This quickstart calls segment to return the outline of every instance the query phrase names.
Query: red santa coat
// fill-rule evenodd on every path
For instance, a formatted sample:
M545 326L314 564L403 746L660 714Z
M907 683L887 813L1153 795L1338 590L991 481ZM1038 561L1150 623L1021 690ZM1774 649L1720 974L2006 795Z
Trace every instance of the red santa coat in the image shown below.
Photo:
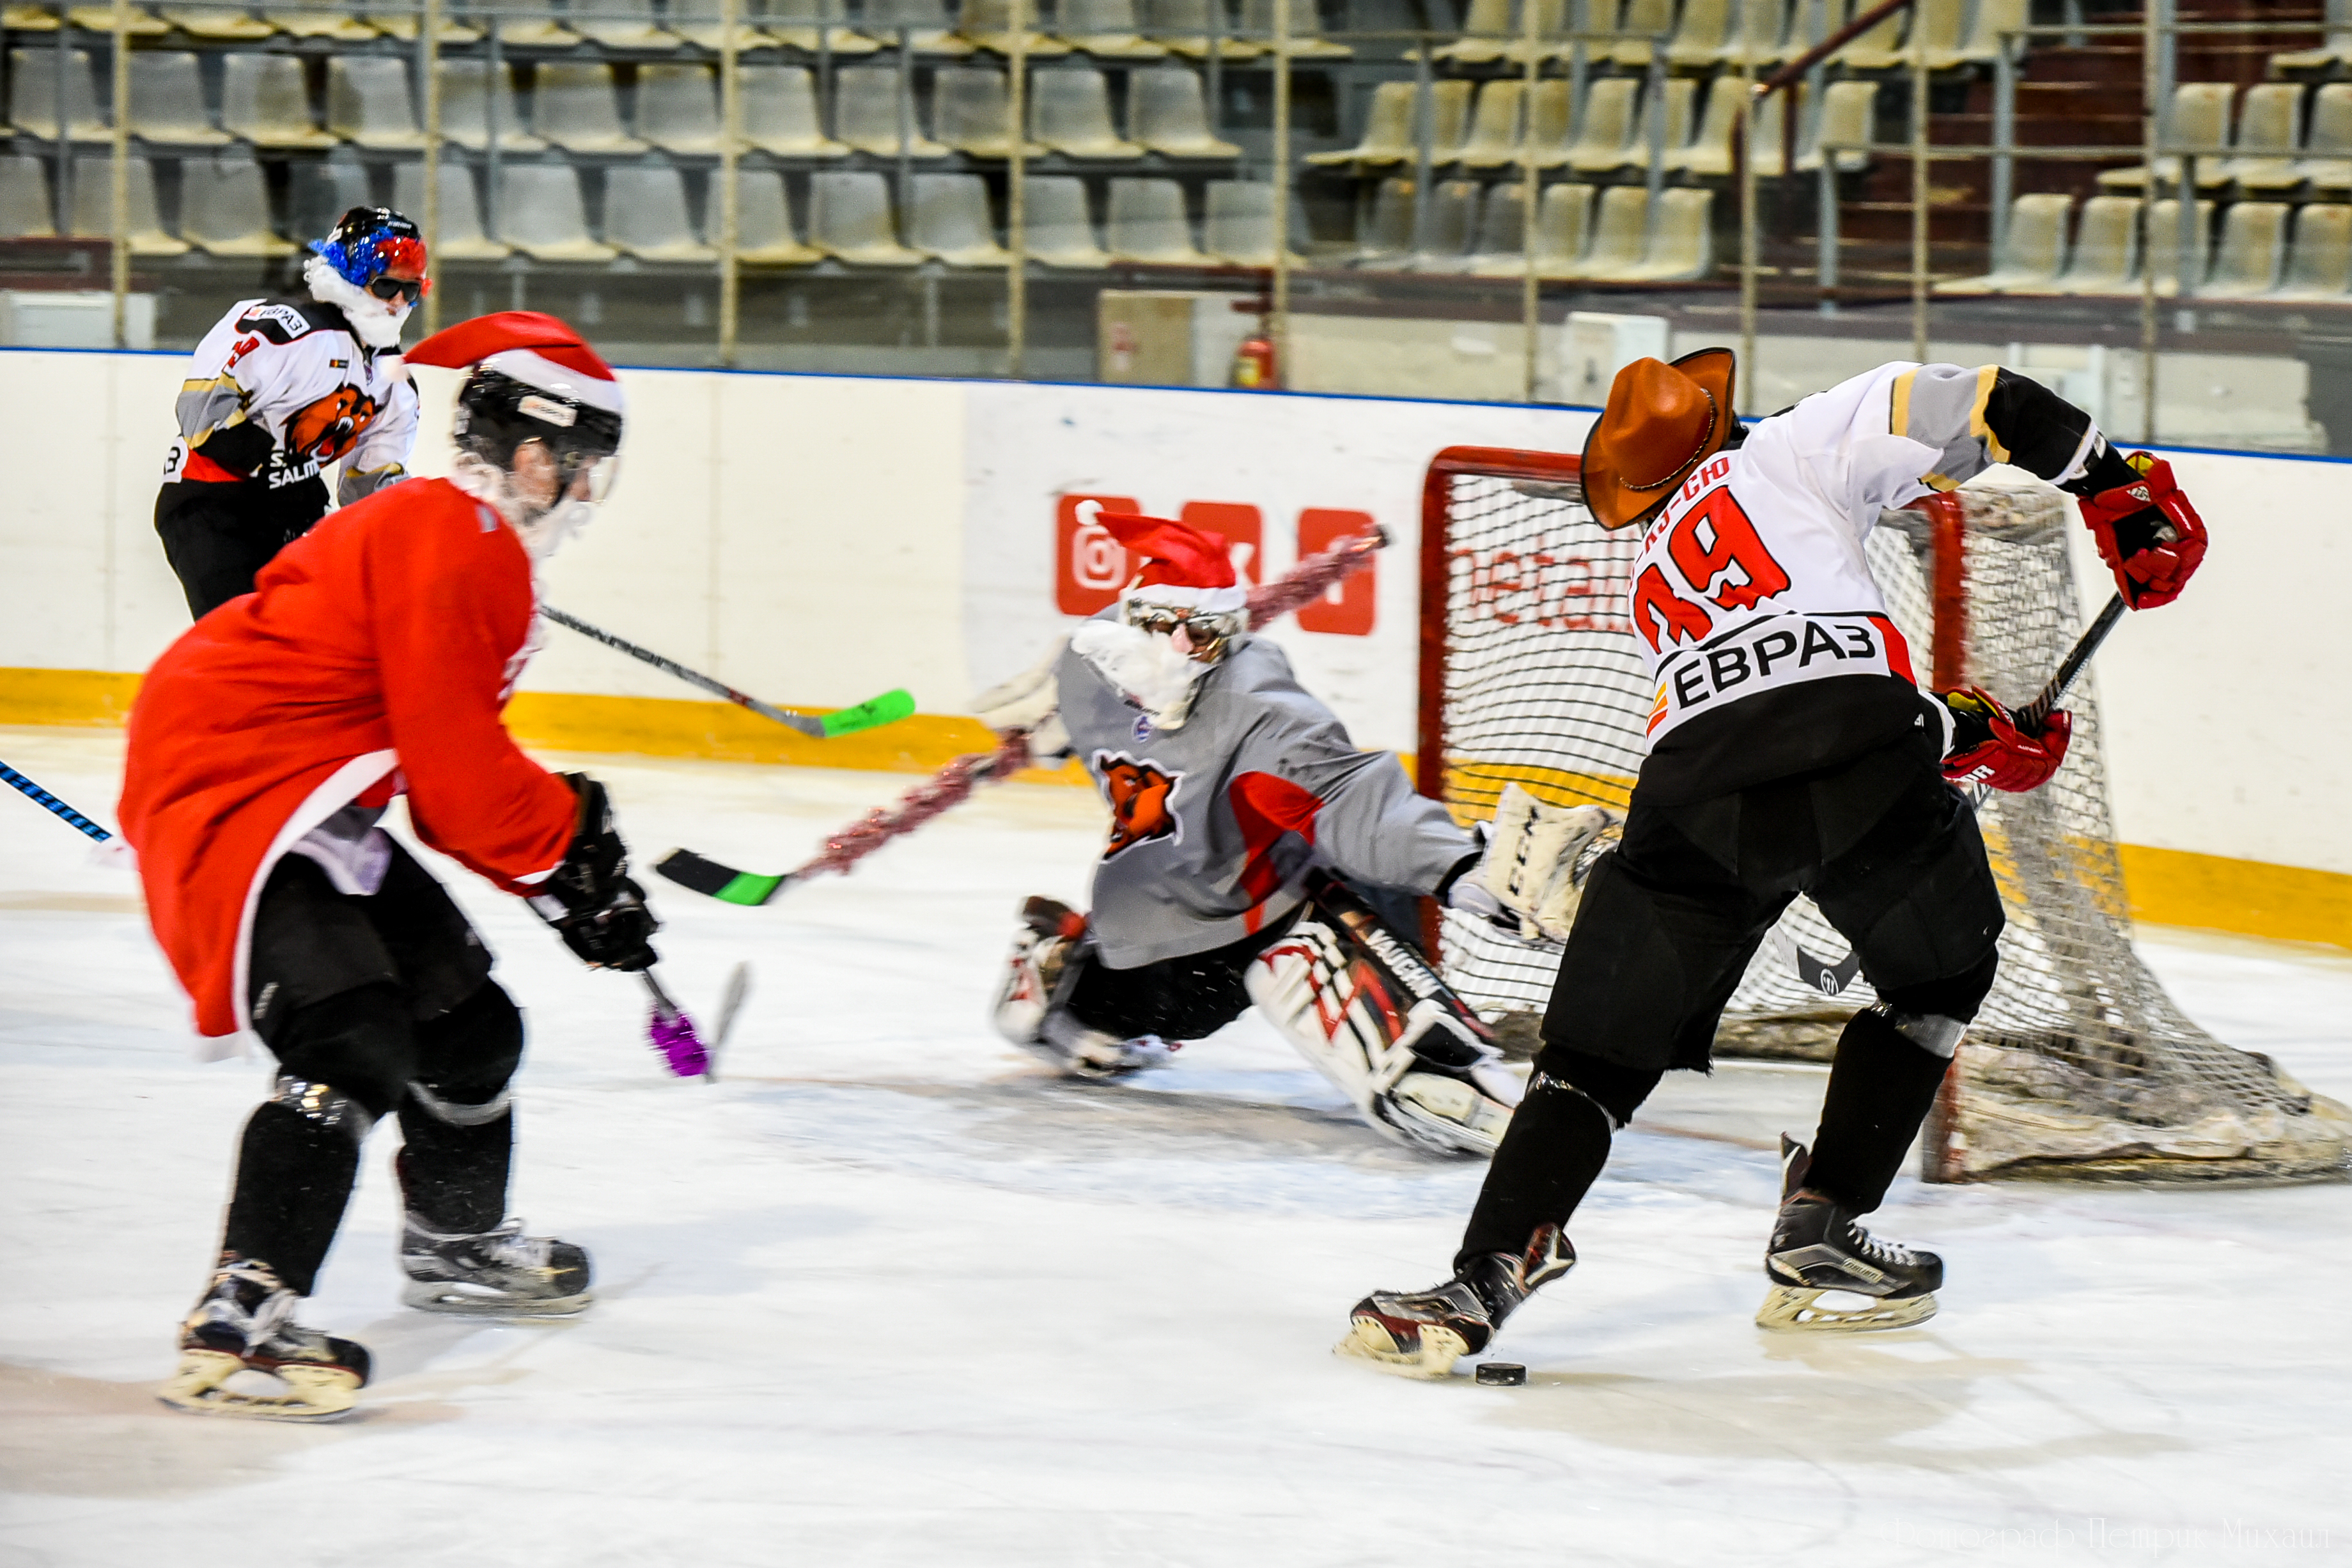
M148 672L131 716L121 827L136 852L152 930L194 1003L200 1035L231 1037L247 1025L248 940L260 891L278 858L319 823L354 800L379 801L404 789L417 837L510 892L525 892L559 864L573 835L578 805L570 787L523 755L503 728L500 713L527 655L537 606L529 558L515 533L488 507L444 480L411 479L336 512L285 549L257 575L256 591L203 617Z

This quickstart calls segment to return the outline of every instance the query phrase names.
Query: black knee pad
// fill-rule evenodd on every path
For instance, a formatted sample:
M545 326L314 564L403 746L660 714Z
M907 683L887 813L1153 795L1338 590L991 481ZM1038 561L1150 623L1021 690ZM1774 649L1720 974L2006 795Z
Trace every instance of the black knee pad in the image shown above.
M439 1098L455 1103L480 1105L501 1094L519 1066L524 1045L523 1018L507 992L494 981L486 981L468 997L440 1017L414 1026L418 1046L415 1079Z
M1633 1068L1556 1043L1548 1043L1537 1056L1534 1065L1537 1072L1574 1088L1602 1108L1619 1126L1624 1125L1663 1077L1663 1069Z
M1999 951L1993 948L1975 965L1955 976L1920 983L1895 987L1881 992L1881 999L1895 1013L1948 1018L1966 1023L1973 1020L1993 985L1999 965Z
M378 982L338 993L272 1019L263 1035L289 1076L330 1086L356 1100L379 1119L399 1103L417 1069L418 1042L403 992L394 985Z

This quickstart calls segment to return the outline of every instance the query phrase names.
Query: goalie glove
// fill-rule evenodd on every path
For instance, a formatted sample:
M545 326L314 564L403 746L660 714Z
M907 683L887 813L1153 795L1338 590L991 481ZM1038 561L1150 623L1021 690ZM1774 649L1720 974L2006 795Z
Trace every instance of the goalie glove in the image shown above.
M626 851L614 825L606 791L601 784L583 774L562 775L579 798L578 827L565 858L527 903L577 956L591 967L634 972L648 969L657 959L649 939L660 925L646 903L643 889L626 874Z
M2208 544L2205 524L2175 481L2168 463L2145 453L2134 453L2126 461L2138 477L2079 498L2082 518L2094 534L2100 555L2113 572L2120 593L2134 611L2159 606L2176 600L2203 559Z
M2047 782L2062 766L2071 737L2071 715L2063 709L2051 713L2039 735L2028 735L2019 727L2009 710L1979 688L1936 694L1948 719L1950 735L1941 767L1946 779L1963 789L1980 784L2007 792L2026 793Z
M1072 747L1066 728L1058 715L1057 667L1070 639L1066 636L1056 639L1044 659L1034 667L975 695L970 704L973 716L999 735L1018 729L1028 736L1031 757L1044 762L1068 756Z
M1516 782L1504 786L1483 860L1474 872L1457 878L1449 892L1450 905L1483 915L1479 895L1509 915L1522 941L1566 941L1593 862L1620 840L1624 814L1600 805L1563 807L1546 804Z

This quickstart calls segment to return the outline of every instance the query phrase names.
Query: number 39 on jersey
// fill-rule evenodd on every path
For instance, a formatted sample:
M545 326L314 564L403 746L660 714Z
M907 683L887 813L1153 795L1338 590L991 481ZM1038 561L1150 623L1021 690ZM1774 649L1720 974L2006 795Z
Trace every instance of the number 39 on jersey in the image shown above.
M1913 680L1906 647L1865 572L1857 584L1852 547L1805 526L1776 527L1772 508L1761 505L1753 516L1737 484L1741 455L1734 451L1717 455L1689 476L1645 534L1629 590L1628 615L1643 641L1644 659L1658 685L1646 727L1652 742L1686 719L1758 693L1837 675L1878 674Z

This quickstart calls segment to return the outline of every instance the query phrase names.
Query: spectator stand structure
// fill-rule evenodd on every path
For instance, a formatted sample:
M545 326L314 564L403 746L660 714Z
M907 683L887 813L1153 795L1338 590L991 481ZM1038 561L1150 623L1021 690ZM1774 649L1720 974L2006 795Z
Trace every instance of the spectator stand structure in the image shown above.
M16 280L92 287L104 274L163 297L163 340L189 340L231 298L289 281L297 247L355 200L390 201L432 220L447 311L536 302L574 316L641 361L1088 373L1097 292L1136 286L1261 293L1277 329L1300 310L1534 322L1637 297L1645 310L1700 309L1737 280L1749 309L1852 309L1899 301L1996 313L2028 295L2083 313L2165 303L2326 310L2352 274L2339 204L2352 197L2352 19L2345 2L2149 24L2037 0L534 0L255 5L194 0L153 7L14 0L0 8L7 149L0 152L0 260ZM2165 110L2151 147L2139 110L2147 89Z

